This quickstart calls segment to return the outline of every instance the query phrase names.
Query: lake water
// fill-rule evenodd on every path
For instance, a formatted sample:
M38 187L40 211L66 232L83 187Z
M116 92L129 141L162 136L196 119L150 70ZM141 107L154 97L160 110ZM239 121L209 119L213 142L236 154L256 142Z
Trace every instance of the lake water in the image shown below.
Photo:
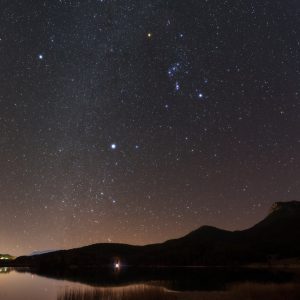
M162 286L174 291L207 290L220 290L225 289L228 284L239 282L251 281L260 282L288 282L293 280L293 276L290 272L284 271L272 271L264 269L234 269L210 268L175 268L169 269L165 268L129 269L118 272L106 269L100 269L74 270L70 271L45 273L23 269L18 269L0 268L0 300L57 300L59 295L68 290L81 290L92 289L96 287L106 289L121 289L147 284Z

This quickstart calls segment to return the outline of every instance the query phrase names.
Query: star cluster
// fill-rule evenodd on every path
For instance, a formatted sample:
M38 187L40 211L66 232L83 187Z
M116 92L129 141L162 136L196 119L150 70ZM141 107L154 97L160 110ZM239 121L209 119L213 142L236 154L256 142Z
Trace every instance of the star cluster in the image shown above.
M137 244L157 242L182 235L204 224L208 224L228 229L241 229L253 224L265 215L272 202L297 199L300 191L299 139L300 95L300 6L297 0L278 1L150 0L41 0L37 1L5 0L1 2L0 39L0 128L1 132L0 143L0 252L16 254L30 253L34 250L66 248L97 242L123 242Z

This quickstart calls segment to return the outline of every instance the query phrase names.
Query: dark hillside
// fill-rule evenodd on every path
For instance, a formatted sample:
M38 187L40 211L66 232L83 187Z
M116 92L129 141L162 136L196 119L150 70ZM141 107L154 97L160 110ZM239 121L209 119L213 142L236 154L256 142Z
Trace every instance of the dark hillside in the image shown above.
M22 266L35 266L41 268L75 268L79 266L112 266L118 258L124 265L141 266L163 266L212 265L233 265L257 262L267 262L272 259L300 257L300 202L294 201L283 203L279 202L274 204L269 215L263 220L251 228L241 231L232 232L208 226L203 226L181 238L167 241L163 243L143 246L135 246L123 244L97 244L75 249L59 251L33 256L17 258L12 264Z

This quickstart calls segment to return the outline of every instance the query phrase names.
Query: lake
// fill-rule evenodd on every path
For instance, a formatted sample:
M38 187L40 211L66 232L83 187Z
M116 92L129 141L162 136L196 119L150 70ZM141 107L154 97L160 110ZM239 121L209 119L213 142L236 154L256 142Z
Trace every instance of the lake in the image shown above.
M115 271L112 269L85 269L45 272L38 270L20 269L0 268L0 300L46 300L79 299L75 297L64 298L61 296L74 291L92 291L96 288L104 294L111 293L115 293L129 294L134 290L146 289L149 287L157 287L174 291L220 291L225 290L228 285L243 282L280 283L292 282L295 276L289 271L247 268L237 268L233 269L223 268L144 268L136 269L126 268L120 271ZM106 299L104 296L98 299Z

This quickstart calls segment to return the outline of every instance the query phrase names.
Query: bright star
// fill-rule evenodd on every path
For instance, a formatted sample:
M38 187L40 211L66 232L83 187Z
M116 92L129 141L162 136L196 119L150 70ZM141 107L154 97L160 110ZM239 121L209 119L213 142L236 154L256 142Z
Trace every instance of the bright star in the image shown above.
M202 99L204 99L205 96L203 92L199 89L198 89L195 91L197 98Z
M110 148L111 146L111 149L115 150L117 147L117 145L115 144L111 144Z
M43 60L44 57L43 54L39 54L38 56L39 60Z

